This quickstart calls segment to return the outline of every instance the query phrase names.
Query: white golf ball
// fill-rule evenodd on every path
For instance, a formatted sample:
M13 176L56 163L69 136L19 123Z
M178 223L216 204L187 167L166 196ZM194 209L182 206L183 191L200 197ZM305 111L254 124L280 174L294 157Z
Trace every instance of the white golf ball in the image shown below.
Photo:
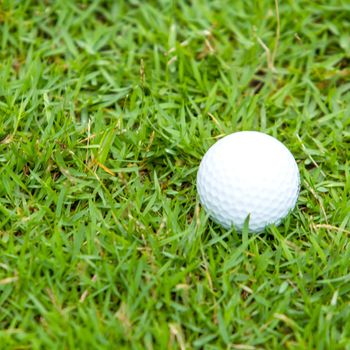
M267 225L273 224L278 225L281 221L294 207L298 197L300 185L300 177L296 162L290 151L278 140L264 133L253 131L244 131L231 134L217 141L205 154L200 164L197 176L197 188L202 205L213 220L228 229L234 226L236 230L241 231L245 221L249 215L249 231L254 232L262 232Z

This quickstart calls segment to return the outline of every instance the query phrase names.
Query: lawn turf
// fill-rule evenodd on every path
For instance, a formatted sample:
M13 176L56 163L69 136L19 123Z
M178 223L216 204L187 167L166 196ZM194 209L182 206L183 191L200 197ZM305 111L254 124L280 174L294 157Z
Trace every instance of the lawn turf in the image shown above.
M275 1L169 1L28 1L3 0L0 9L0 349L350 349L350 197L350 79L350 6L348 1L281 1L276 12ZM261 234L227 232L211 221L199 205L195 184L199 162L206 150L221 136L240 130L261 130L283 141L296 157L301 174L302 186L297 208L279 228L271 227Z

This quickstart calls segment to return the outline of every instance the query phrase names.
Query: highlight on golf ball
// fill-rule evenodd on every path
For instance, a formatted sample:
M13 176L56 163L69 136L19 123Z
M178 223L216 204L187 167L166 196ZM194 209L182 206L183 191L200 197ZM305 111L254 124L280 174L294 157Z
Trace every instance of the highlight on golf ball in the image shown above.
M231 134L217 141L205 154L200 164L197 176L197 186L200 202L213 220L229 230L233 225L237 231L242 231L245 221L249 216L249 232L262 232L266 226L273 224L278 225L296 205L300 187L300 178L297 164L291 152L279 141L273 137L263 133L254 131L243 131Z

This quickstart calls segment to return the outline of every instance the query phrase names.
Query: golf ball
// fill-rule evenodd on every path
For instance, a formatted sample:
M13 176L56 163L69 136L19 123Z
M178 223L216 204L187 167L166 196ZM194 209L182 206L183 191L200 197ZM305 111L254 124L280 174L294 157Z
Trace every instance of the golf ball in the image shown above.
M205 154L200 164L197 176L197 186L200 202L213 220L229 230L233 225L237 231L242 231L245 220L249 217L249 232L262 232L267 225L273 224L278 225L281 221L294 207L298 197L300 185L300 177L296 162L292 154L280 141L264 133L253 131L244 131L231 134L217 141Z

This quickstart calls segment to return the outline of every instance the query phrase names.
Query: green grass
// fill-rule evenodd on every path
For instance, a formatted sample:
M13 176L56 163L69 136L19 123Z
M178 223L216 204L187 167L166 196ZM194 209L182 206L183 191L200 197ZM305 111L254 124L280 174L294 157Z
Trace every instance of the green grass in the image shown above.
M0 10L0 349L350 349L350 197L350 69L350 7L348 1L280 1L280 36L274 1L169 1L18 1L3 0ZM217 138L238 130L260 130L276 137L287 145L296 157L302 177L302 186L297 208L279 228L273 227L258 235L241 235L222 229L209 220L198 202L195 185L196 174L201 157ZM271 49L269 59L262 44Z

